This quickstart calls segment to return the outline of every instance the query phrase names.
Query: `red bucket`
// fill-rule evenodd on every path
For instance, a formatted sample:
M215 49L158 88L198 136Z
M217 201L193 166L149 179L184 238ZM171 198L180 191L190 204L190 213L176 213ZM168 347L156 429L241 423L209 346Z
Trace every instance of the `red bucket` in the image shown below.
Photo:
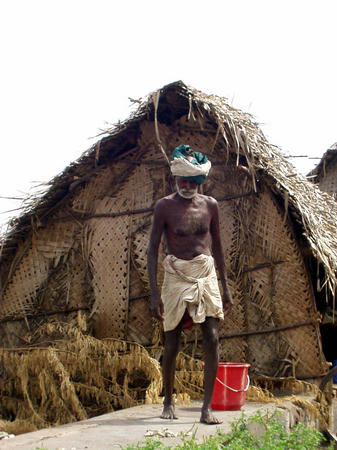
M248 370L251 364L243 363L219 363L211 404L211 408L215 410L240 410L244 404L246 399L246 393L248 389L250 381L249 379Z

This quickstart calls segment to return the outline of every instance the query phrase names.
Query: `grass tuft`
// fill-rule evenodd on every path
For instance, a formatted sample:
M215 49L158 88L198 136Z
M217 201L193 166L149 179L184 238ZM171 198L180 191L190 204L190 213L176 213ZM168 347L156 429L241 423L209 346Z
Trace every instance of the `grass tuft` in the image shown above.
M203 442L198 442L196 436L196 431L191 436L181 435L181 443L175 446L166 446L159 439L149 438L135 445L129 445L123 450L133 450L137 449L152 450L167 450L171 449L182 450L243 450L312 450L320 448L333 449L333 445L329 445L325 437L317 429L308 427L301 423L297 424L289 433L280 419L280 414L276 412L270 413L265 413L257 412L257 414L249 418L244 414L238 419L231 423L231 431L225 434L218 428L216 434L203 439Z

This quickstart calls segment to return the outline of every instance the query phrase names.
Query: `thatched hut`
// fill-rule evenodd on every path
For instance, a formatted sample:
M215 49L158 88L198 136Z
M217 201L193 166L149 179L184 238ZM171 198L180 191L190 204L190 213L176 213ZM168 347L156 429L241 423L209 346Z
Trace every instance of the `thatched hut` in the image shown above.
M317 166L307 175L308 179L318 186L323 191L328 193L333 198L337 201L337 143L334 143L324 154ZM322 339L324 353L327 359L335 364L337 360L337 351L336 344L337 340L336 305L334 299L330 299L327 303L323 316L323 320L320 328ZM335 236L331 235L331 240L335 239Z
M314 183L318 185L321 190L330 194L337 200L337 141L327 150L316 167L308 174L308 178Z
M335 290L337 262L337 222L336 205L329 197L299 175L277 148L269 143L251 116L230 106L225 99L212 95L206 95L177 81L140 100L137 109L128 120L113 127L91 148L53 180L45 194L27 207L3 239L1 262L0 344L5 348L26 348L37 342L37 331L47 324L60 322L77 325L89 335L99 339L112 338L140 344L160 360L160 350L153 352L154 342L161 338L157 326L151 319L149 309L149 286L146 265L146 251L155 201L172 192L173 184L168 165L168 158L176 146L183 143L207 154L212 162L212 171L202 191L218 199L220 206L221 234L235 307L220 328L221 360L250 362L252 374L279 377L291 376L300 379L320 377L327 372L327 364L322 352L318 311ZM184 333L182 352L195 358L201 357L200 333L197 327Z

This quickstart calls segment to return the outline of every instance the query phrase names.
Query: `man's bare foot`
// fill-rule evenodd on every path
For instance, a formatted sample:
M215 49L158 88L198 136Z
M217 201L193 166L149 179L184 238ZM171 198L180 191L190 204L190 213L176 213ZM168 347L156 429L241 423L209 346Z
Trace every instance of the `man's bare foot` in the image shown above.
M211 408L205 408L201 410L201 413L200 422L203 423L211 425L214 424L221 424L223 421L215 417L212 413L210 409Z
M178 419L178 418L175 413L175 405L173 404L169 404L165 405L164 403L164 406L162 414L161 414L160 418L165 419Z

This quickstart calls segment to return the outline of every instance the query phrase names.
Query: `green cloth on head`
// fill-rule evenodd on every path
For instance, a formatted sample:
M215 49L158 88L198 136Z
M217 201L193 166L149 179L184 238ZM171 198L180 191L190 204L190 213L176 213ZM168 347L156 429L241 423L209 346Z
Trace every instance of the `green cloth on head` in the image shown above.
M176 158L183 158L187 160L192 164L198 166L204 164L208 162L208 158L204 155L191 149L189 145L181 145L176 147L172 154L171 161L172 161ZM206 175L198 175L194 176L190 176L182 177L201 185L206 179ZM190 160L186 156L191 156L194 158Z

